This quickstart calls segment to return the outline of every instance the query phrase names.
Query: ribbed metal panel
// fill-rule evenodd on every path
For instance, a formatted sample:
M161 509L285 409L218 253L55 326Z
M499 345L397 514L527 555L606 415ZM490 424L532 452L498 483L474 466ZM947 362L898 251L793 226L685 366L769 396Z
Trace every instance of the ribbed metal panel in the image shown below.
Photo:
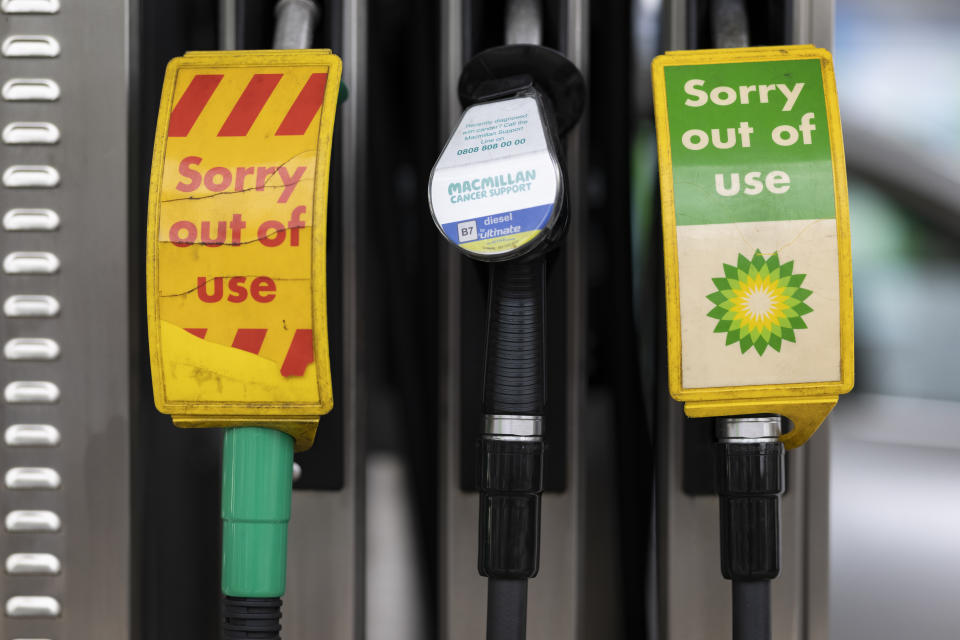
M129 638L129 440L128 251L127 10L125 1L1 0L0 5L0 130L0 196L3 311L0 321L4 350L0 368L0 427L5 435L0 448L0 513L4 520L0 546L7 570L0 577L0 596L6 607L0 619L0 637L90 640Z

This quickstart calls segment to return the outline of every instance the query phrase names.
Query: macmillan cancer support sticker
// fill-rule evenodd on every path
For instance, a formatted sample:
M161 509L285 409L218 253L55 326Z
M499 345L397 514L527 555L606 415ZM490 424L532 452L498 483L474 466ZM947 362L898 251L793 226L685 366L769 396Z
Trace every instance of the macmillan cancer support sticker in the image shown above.
M475 105L466 110L431 174L429 190L432 213L437 225L450 241L466 252L480 256L497 256L536 241L554 223L562 194L559 166L547 135L541 108L534 97L525 96Z

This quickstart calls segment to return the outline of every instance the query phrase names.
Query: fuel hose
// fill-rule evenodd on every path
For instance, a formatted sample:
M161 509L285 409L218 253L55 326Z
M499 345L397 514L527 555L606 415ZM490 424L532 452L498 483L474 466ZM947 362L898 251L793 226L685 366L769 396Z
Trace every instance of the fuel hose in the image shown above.
M544 450L543 432L546 397L544 304L547 256L562 240L569 216L565 203L565 175L559 149L560 139L578 120L584 107L586 93L583 79L576 66L556 50L529 44L514 44L485 50L466 63L457 90L466 109L433 169L428 190L432 218L443 237L467 257L488 263L487 309L482 397L483 431L478 443L479 536L478 570L488 581L487 640L523 640L526 635L527 581L538 575Z

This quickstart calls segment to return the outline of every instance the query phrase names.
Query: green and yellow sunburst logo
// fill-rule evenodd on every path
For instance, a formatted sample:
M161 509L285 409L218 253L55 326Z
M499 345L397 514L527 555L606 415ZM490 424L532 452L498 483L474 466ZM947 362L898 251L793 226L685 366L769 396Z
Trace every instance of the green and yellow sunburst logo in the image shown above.
M813 310L804 302L813 292L800 287L807 275L793 273L794 261L781 264L776 251L766 260L758 249L751 260L739 254L736 266L723 264L724 277L712 278L717 290L706 297L716 306L706 315L717 320L714 333L726 333L726 345L739 344L741 353L746 353L752 346L760 356L770 347L779 352L783 341L796 342L795 330L808 328L802 317Z

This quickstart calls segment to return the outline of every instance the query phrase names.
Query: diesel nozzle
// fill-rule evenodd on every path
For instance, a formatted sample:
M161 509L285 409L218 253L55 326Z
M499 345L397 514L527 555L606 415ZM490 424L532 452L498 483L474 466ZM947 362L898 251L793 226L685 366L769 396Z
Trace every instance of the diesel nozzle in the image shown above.
M544 445L542 436L546 401L544 318L547 254L560 243L567 227L565 175L560 150L560 136L574 126L584 107L585 87L578 69L559 52L535 45L509 45L483 51L466 65L459 83L459 96L466 109L430 176L429 197L433 220L445 238L467 257L490 263L483 387L484 430L478 444L480 459L478 485L480 496L478 569L488 580L487 640L521 640L525 637L527 580L538 575Z

